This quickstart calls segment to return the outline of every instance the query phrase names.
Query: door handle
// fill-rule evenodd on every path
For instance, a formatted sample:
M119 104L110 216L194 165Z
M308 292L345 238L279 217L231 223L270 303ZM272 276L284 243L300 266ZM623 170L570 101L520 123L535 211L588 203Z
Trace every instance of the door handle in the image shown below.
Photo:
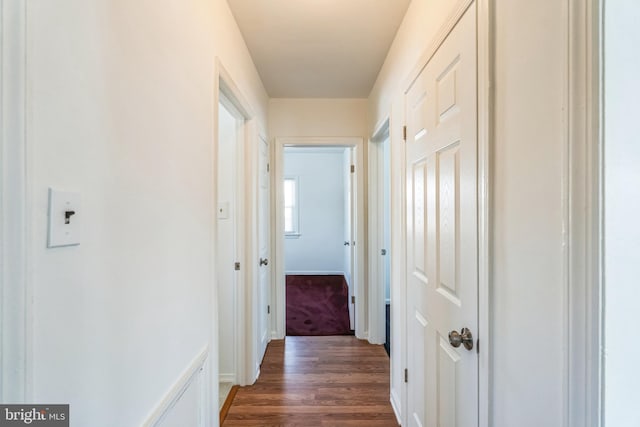
M350 246L350 245L349 241L345 241L344 244L344 246Z
M264 258L266 259L260 258L259 265L262 266L267 266L268 264L268 259Z
M448 336L450 344L455 348L461 347L459 346L462 345L468 350L473 350L473 337L471 331L467 328L462 328L460 334L456 330L450 332Z

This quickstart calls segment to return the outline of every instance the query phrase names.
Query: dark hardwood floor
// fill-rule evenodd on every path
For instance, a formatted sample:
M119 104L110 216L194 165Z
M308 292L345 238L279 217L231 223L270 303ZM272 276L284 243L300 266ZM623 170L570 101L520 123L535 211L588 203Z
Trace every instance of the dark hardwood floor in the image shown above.
M285 341L272 341L268 346L262 366L259 380L252 386L239 388L223 426L383 426L387 427L398 426L389 401L389 359L383 347L371 345L352 336L302 337L287 337Z

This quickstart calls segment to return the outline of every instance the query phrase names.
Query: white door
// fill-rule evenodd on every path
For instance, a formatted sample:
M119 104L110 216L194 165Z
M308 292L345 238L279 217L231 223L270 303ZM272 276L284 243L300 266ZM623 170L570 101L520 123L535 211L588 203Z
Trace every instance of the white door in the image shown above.
M476 19L474 3L450 33L408 91L406 100L407 122L406 162L407 178L407 236L408 418L408 426L469 427L478 425L478 360L476 350L478 287L477 244L477 186ZM461 328L468 328L473 336L471 349L452 345L449 336L451 331L461 332Z
M270 209L269 202L270 198L269 155L269 147L268 142L261 138L259 145L258 209L258 230L259 240L258 244L259 254L259 278L258 301L258 361L261 361L269 341L270 293L270 270L271 266L269 254L270 252Z
M354 148L346 148L344 153L345 175L345 223L344 236L345 266L345 273L349 288L349 300L348 304L350 323L350 329L355 331L355 291L355 270L354 266L355 256L355 239L353 226L354 222L355 198L353 194L355 174L353 167L355 161Z
M234 265L238 258L238 225L239 210L237 196L239 186L236 168L236 161L239 147L238 120L228 102L219 103L219 109L217 177L217 247L216 266L218 287L217 291L218 301L219 377L220 382L238 383L238 372L239 368L237 347L238 343L237 317L238 299L237 289L239 277Z

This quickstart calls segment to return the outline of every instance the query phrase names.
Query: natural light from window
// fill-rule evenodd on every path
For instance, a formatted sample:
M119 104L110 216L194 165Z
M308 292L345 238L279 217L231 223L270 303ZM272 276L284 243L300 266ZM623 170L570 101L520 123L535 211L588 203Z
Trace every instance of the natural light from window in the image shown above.
M288 177L284 179L284 227L285 235L295 236L299 234L298 205L298 182L297 177Z

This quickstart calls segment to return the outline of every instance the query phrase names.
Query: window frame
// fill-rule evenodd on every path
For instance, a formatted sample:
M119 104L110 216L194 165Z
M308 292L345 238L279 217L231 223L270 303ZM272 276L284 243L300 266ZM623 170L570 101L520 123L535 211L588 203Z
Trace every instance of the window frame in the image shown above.
M283 211L286 212L287 208L286 192L284 189L287 181L292 181L294 184L293 198L294 197L292 208L292 223L293 229L289 231L286 230L286 221L283 217L283 226L285 238L298 238L301 236L300 225L300 200L299 193L300 183L299 176L289 175L283 178Z

